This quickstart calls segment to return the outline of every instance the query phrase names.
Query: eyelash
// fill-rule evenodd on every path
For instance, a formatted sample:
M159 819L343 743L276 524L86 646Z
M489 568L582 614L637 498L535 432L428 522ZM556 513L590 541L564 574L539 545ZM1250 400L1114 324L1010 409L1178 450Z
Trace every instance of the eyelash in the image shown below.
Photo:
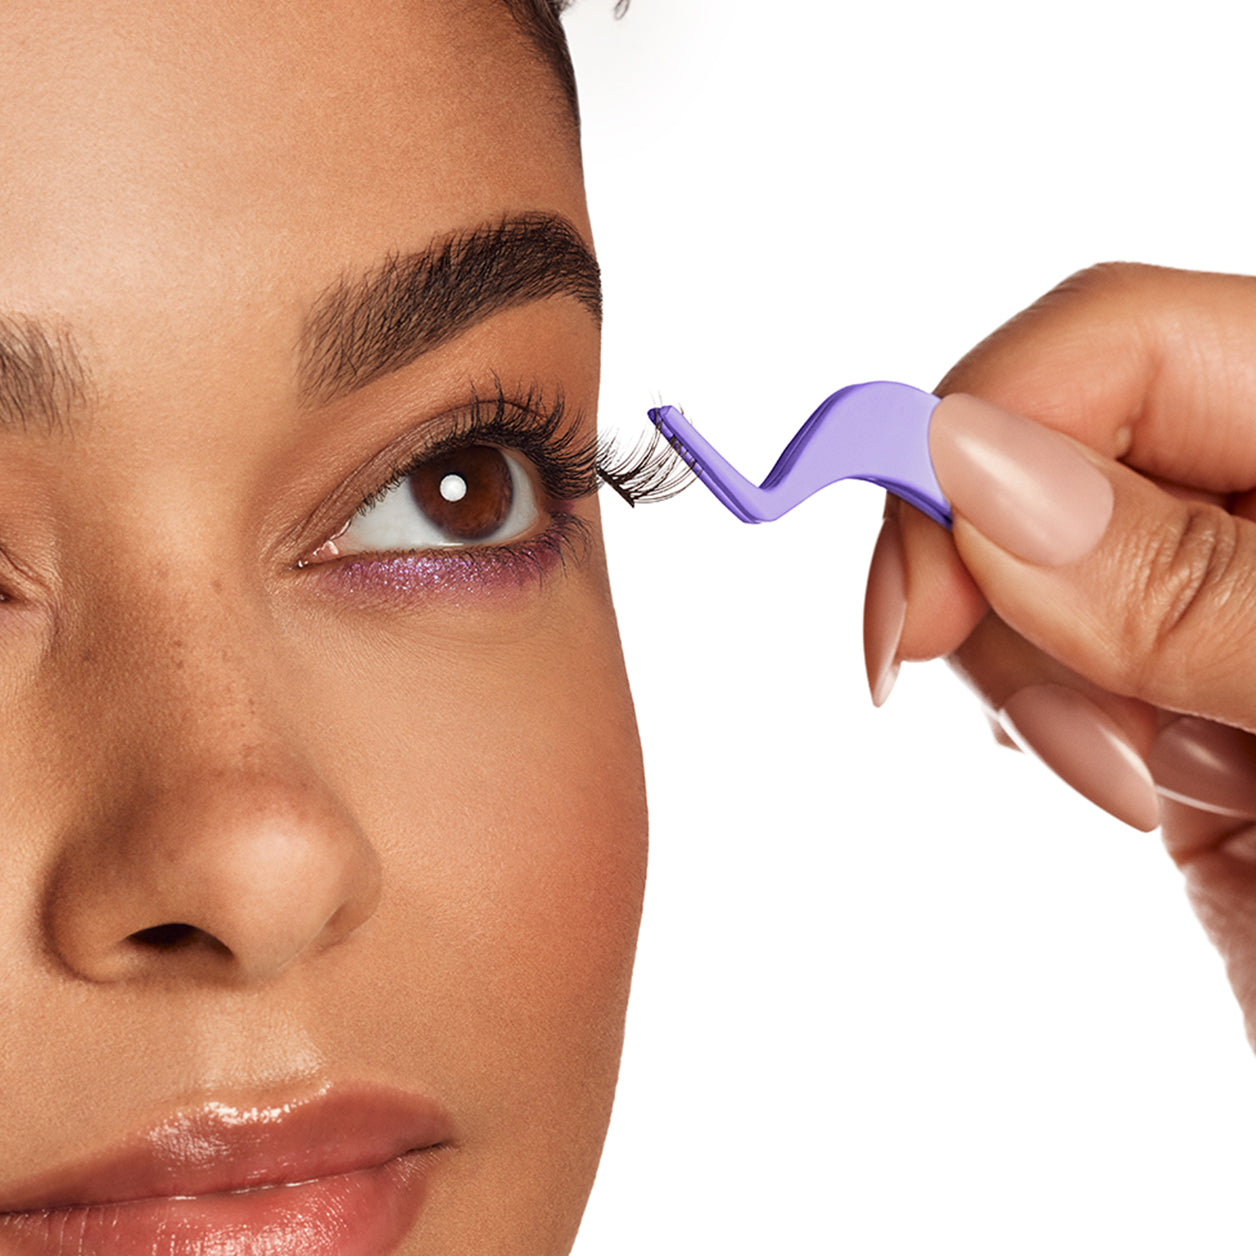
M570 503L595 494L603 482L631 505L666 500L683 490L693 478L692 469L656 430L626 450L614 437L582 437L580 415L570 416L561 392L548 404L537 391L514 399L499 387L491 398L475 397L443 437L394 469L390 477L359 504L358 511L368 509L430 459L470 443L499 445L522 454L536 469L546 494L554 501Z
M587 540L584 524L568 507L607 485L631 505L664 500L682 491L693 478L692 470L656 430L627 449L614 439L586 437L580 413L571 414L561 393L547 401L537 389L520 396L508 395L499 384L492 396L477 397L455 417L439 439L396 466L382 484L362 499L350 519L369 509L432 458L470 444L492 444L522 455L534 468L547 503L548 525L540 534L521 541L394 554L352 554L337 564L343 576L392 585L432 585L477 574L493 579L513 573L517 577L541 574L555 559L560 565Z

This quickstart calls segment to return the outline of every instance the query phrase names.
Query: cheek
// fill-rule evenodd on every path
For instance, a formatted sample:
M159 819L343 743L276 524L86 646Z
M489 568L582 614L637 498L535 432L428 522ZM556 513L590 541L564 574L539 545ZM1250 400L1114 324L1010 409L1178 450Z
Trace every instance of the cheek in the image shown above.
M463 1140L465 1171L483 1182L482 1197L458 1193L450 1207L476 1207L538 1225L537 1208L562 1228L573 1224L592 1178L613 1091L644 879L646 814L636 730L609 604L571 598L516 639L462 646L426 631L423 642L375 641L366 664L330 678L343 732L334 757L344 790L385 865L383 900L360 945L373 948L374 988L394 991L373 1006L374 1033L395 1044L396 1066L418 1071L453 1106Z
M439 685L418 680L409 695L395 704L391 764L373 802L361 801L376 819L377 844L394 883L397 914L423 915L431 933L443 935L466 964L483 957L485 985L503 995L543 987L550 1001L568 1000L576 1010L608 980L617 983L634 941L644 870L645 810L639 751L628 693L613 641L593 650L587 634L563 634L441 665ZM376 758L377 776L386 761Z
M499 664L459 669L456 698L413 729L404 787L395 796L379 841L386 869L392 868L397 902L386 899L382 911L411 921L432 951L417 960L428 972L440 965L458 1004L513 1009L513 1051L523 1050L522 1036L532 1022L542 1029L550 1053L583 1021L621 998L635 938L645 866L645 810L637 741L626 690L610 658L599 668L588 655L543 649L509 666L509 686Z

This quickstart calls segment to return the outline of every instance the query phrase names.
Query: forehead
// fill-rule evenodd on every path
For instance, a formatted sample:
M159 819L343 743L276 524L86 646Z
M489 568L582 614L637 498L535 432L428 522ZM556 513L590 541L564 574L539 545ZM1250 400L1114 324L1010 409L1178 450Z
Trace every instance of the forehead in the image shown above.
M436 234L524 209L557 212L585 228L578 155L558 85L499 0L324 0L310 5L275 5L262 0L32 0L0 8L0 240L0 308L83 314L104 294L222 291L259 280L259 253L274 277L308 273L319 287L334 268L370 265L380 254L425 243Z

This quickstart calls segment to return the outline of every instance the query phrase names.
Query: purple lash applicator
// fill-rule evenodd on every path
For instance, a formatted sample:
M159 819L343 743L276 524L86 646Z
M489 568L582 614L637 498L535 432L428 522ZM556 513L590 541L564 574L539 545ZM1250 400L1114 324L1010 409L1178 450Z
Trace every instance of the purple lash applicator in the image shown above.
M712 492L741 521L753 523L776 520L820 489L850 477L875 483L949 528L952 522L951 510L936 479L929 451L929 424L940 398L899 382L874 382L846 387L827 398L799 429L759 487L747 480L699 433L677 407L665 406L649 410L651 421Z

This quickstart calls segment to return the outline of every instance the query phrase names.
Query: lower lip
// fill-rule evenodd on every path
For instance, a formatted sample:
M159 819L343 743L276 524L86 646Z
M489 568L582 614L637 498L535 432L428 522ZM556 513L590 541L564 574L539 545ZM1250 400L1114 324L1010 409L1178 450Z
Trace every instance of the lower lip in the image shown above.
M424 1201L432 1150L398 1157L382 1165L295 1184L200 1196L161 1198L0 1214L0 1241L13 1256L232 1256L382 1256L393 1251L414 1224Z

